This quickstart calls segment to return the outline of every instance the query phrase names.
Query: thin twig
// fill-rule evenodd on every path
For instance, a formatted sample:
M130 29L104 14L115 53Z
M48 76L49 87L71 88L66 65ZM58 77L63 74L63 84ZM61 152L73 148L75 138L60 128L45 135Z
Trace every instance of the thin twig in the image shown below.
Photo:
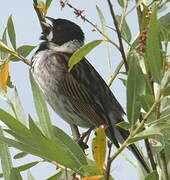
M44 17L40 11L40 9L38 7L37 0L33 0L34 4L33 3L34 9L38 17L39 22L41 26L42 31L45 32L46 28L45 30L45 26L43 26L43 22L46 22Z
M87 18L85 17L87 16L81 14L85 11L81 10L80 10L74 7L74 6L67 2L65 2L62 0L60 0L60 3L62 8L66 5L72 9L74 10L74 14L78 17L82 18L81 19L89 24L98 32L109 42L112 44L120 51L120 47L113 41L105 34L96 26L98 25L96 25Z
M124 63L125 62L121 61L116 68L113 74L113 76L112 74L107 84L109 87L110 87L112 83L119 73L121 68L122 68L122 67Z
M130 138L134 137L139 131L140 130L144 127L145 122L151 114L155 109L158 104L160 103L161 99L160 97L159 101L155 101L151 108L150 109L145 115L143 119L137 128L133 130L126 140L124 142L120 147L121 148L118 148L117 152L113 154L114 155L110 158L111 162L127 147L128 147Z
M167 167L167 162L166 161L164 149L159 153L159 158L162 171L162 180L169 180L168 172Z
M152 151L151 150L150 144L148 139L143 140L145 141L146 151L147 149L147 154L151 164L153 170L156 170L156 164L154 160Z
M124 49L122 40L121 33L119 28L118 23L116 19L115 13L114 12L113 7L110 0L108 0L108 4L110 9L111 17L112 15L113 22L115 26L119 42L120 50L122 56L125 66L126 72L128 72L128 65Z
M149 160L151 164L153 170L156 170L156 164L154 160L152 151L151 150L150 144L148 139L146 139L144 140L147 153ZM141 122L143 118L142 119L142 115L140 115L139 120ZM142 128L145 129L145 128L146 127Z
M105 179L108 180L109 180L111 167L111 162L110 157L111 155L112 143L108 141L108 152L107 163L106 172Z

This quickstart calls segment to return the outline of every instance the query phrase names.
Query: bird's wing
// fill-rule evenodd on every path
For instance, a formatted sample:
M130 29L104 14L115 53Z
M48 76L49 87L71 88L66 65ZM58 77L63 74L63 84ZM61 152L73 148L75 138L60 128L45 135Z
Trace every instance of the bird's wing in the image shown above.
M122 108L113 95L109 88L101 77L89 62L84 58L84 59L74 66L70 73L67 71L65 75L63 77L62 81L60 81L60 86L62 90L65 95L70 101L75 108L75 110L79 112L81 115L81 112L84 116L88 117L91 122L94 126L98 126L102 124L107 125L109 128L111 132L110 133L112 137L111 138L114 142L117 147L119 146L114 134L114 129L112 126L118 122L120 120L121 122L122 118L121 117L123 113L123 109ZM61 66L68 70L67 66L67 62L68 62L70 57L67 55L60 55L60 57L56 58L58 62L61 62L61 58L62 60ZM115 114L115 117L116 121L114 122L110 122L112 121L109 116L109 112ZM64 64L63 62L64 60L65 62Z

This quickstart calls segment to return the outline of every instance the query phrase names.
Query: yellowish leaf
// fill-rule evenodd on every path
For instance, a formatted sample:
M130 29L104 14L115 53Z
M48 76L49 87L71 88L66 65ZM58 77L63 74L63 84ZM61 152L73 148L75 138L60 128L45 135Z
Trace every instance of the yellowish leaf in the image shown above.
M102 178L104 176L102 175L99 175L95 176L91 176L82 178L79 180L98 180Z
M0 86L6 93L7 91L7 82L9 74L9 65L7 60L1 65L0 72Z
M37 7L42 14L46 15L47 11L46 7L42 5L41 5L37 6Z
M106 140L105 129L102 127L100 127L96 129L96 136L93 140L92 143L92 147L93 157L96 163L98 168L103 168L106 156Z

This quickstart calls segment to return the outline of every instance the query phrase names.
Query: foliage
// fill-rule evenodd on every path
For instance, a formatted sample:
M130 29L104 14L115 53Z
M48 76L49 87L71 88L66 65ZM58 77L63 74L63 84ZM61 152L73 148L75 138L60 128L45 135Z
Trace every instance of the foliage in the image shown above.
M120 62L114 73L110 75L110 80L108 84L111 85L114 79L121 74L120 70L123 64L128 64L128 68L121 79L126 88L127 98L127 106L126 110L128 122L119 123L117 126L130 130L130 135L117 151L111 155L111 146L108 147L108 158L106 158L106 138L102 127L97 128L96 132L96 137L93 139L92 148L94 160L89 160L82 148L69 136L62 130L52 124L48 108L41 91L30 73L30 79L36 112L38 117L38 121L33 120L31 116L27 114L22 104L16 88L13 89L14 93L12 99L8 94L8 89L14 87L10 77L9 64L19 62L30 66L31 62L27 58L35 47L32 45L22 45L18 47L16 39L15 23L10 15L7 21L7 25L2 35L0 42L0 97L8 104L10 111L0 108L0 119L6 126L0 128L0 154L2 169L0 176L6 180L13 179L22 179L20 172L28 170L28 179L32 180L36 179L31 174L30 168L44 162L49 162L59 169L47 180L60 179L71 179L73 174L83 180L109 179L110 167L114 159L128 146L132 143L142 140L149 143L150 148L146 146L148 152L151 148L152 153L148 153L148 161L151 165L152 172L146 176L144 173L146 180L158 179L167 180L170 173L168 168L170 161L169 155L170 151L169 145L170 141L169 135L170 127L170 97L170 62L168 61L169 53L170 22L169 24L170 12L162 16L158 16L160 11L169 4L167 0L161 1L156 1L152 0L146 1L140 0L135 3L130 0L116 0L122 11L114 17L114 6L110 14L116 27L107 26L107 20L102 11L102 7L96 6L97 11L101 24L101 29L82 15L82 11L78 10L66 1L60 1L61 7L67 6L74 9L74 13L92 26L95 30L101 34L103 40L94 40L88 43L74 53L69 62L69 71L85 56L101 43L107 44L106 48L116 48L122 56L124 63ZM53 0L33 0L36 13L41 24L50 8ZM127 16L137 10L139 27L139 35L133 40L132 29L128 24L128 20ZM40 157L43 161L34 161L14 168L11 158L18 159L22 158L30 154ZM11 146L21 151L13 157L11 157L10 150ZM119 41L115 42L112 38L112 32L118 36ZM157 164L160 169L158 172L154 165ZM126 51L121 44L128 47ZM112 3L108 0L108 7ZM108 56L111 61L111 58L108 50ZM111 34L107 32L111 30Z

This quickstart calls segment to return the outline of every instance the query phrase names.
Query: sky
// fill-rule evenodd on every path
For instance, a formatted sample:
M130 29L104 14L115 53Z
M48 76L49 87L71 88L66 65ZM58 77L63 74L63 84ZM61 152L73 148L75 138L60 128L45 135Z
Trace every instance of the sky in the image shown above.
M6 26L7 18L12 14L17 37L17 47L24 45L38 45L40 36L41 30L36 14L34 10L32 0L22 1L24 0L6 0L1 2L0 11L0 37L2 34L2 32ZM34 106L32 96L29 79L29 67L21 62L16 63L10 63L10 71L13 83L17 87L23 106L27 113L32 115L33 119L37 119ZM93 32L93 28L88 24L84 22L80 19L76 18L72 10L67 7L61 11L61 9L57 0L53 0L51 7L49 10L47 15L56 18L63 18L71 20L80 25L84 32L86 37L85 41L86 43L97 39L102 39L101 35L97 32ZM112 20L109 13L106 1L92 0L81 1L79 0L70 0L69 2L75 6L79 9L85 10L86 17L96 24L100 27L100 23L98 15L96 9L96 4L100 7L104 13L108 26L113 27ZM87 57L103 78L107 81L109 77L108 61L104 44L100 46L93 50ZM134 167L126 161L125 161L123 157L118 157L114 162L112 168L112 173L116 180L124 180L131 179L138 180L138 173ZM55 167L48 163L39 163L41 164L32 168L31 171L36 180L42 180L47 178L55 173ZM121 81L117 78L113 83L111 87L112 91L125 110L126 107L126 94L125 89ZM51 117L54 124L62 129L69 134L71 134L69 127L69 125L62 121L49 107ZM121 57L118 51L112 46L110 46L110 53L112 64L112 71L113 73L116 66L120 61ZM132 30L132 38L134 39L138 30L138 26L135 11L132 15L128 16L128 23ZM14 161L14 165L17 166L29 161L33 161L38 158L31 156L24 158L20 160ZM119 14L121 10L119 6L112 0L113 4L116 14ZM0 107L2 107L7 110L9 106L0 100ZM113 32L109 31L109 34L117 43L117 39ZM13 155L19 152L13 149L11 151ZM25 180L27 179L24 172L23 179ZM132 155L129 156L136 162L136 161ZM10 97L13 91L9 91L9 95ZM125 152L129 155L130 154L127 149ZM32 53L27 59L31 59Z

